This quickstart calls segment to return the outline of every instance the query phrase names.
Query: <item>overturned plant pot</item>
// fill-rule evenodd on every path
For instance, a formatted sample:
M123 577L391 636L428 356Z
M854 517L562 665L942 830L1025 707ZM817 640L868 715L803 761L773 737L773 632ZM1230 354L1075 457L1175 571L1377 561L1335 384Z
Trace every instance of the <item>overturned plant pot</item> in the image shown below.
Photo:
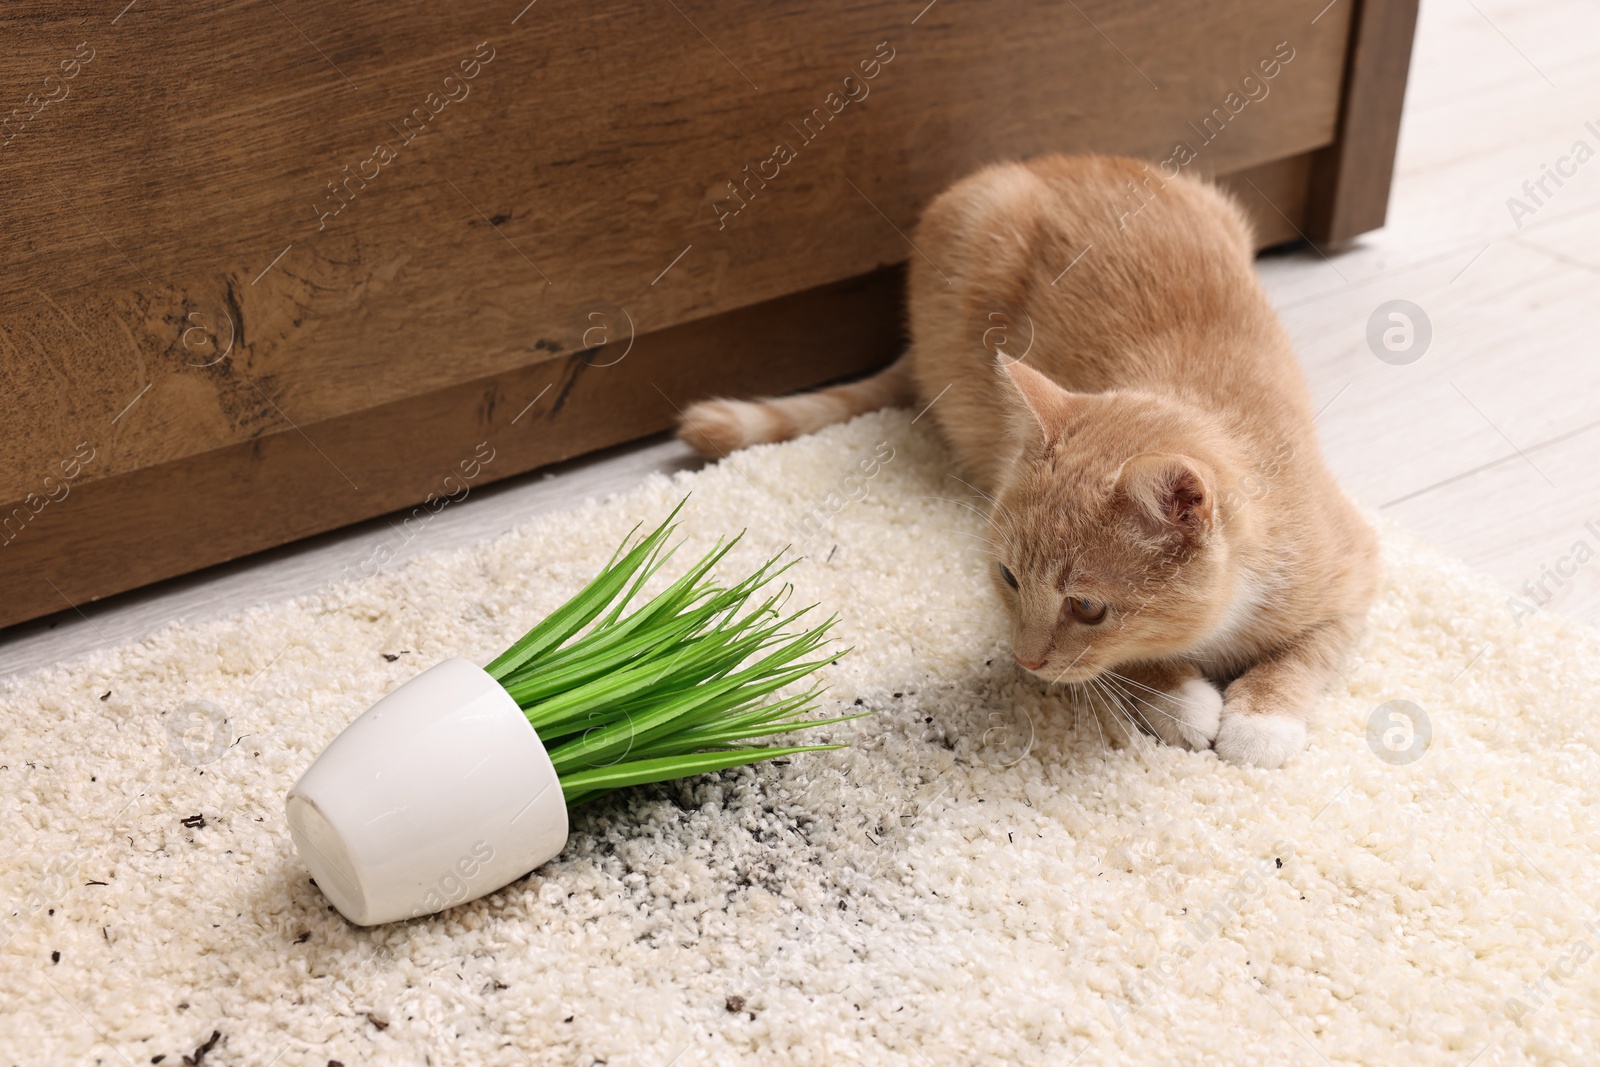
M561 786L547 751L522 709L491 675L462 658L441 661L378 701L338 735L287 794L287 817L293 842L320 889L348 920L364 926L421 916L486 895L524 875L561 852L568 836L568 813Z
M668 558L673 512L657 529L635 542L631 536L591 582L483 669L461 659L446 659L381 699L336 737L287 795L287 817L295 847L327 897L351 922L370 925L425 915L492 893L560 853L568 835L568 809L623 789L841 745L764 746L750 741L858 718L810 719L820 687L769 702L767 697L838 659L846 650L819 654L835 619L794 632L787 628L811 609L782 613L789 587L762 599L756 592L788 567L776 556L740 582L724 587L708 575L735 542L720 543L685 574L631 613L627 606Z

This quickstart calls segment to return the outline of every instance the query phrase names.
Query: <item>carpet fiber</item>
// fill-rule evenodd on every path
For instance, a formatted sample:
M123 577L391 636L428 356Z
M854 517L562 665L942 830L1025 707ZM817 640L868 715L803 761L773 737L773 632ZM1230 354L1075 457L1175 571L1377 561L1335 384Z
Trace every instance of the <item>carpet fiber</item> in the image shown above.
M475 549L427 556L396 572L352 559L350 583L221 621L170 627L141 642L9 681L0 690L0 892L0 1064L566 1064L829 1063L1586 1063L1600 1044L1600 747L1593 704L1600 687L1600 635L1549 617L1514 619L1497 587L1392 528L1384 528L1386 580L1363 643L1317 711L1308 750L1277 772L1245 769L1141 739L1122 750L1010 664L980 552L982 524L935 439L901 413L883 413L534 523ZM338 730L389 689L450 654L484 662L582 584L635 522L655 523L688 490L686 559L746 523L753 531L724 569L730 576L789 540L804 541L797 595L843 613L842 638L855 650L827 674L833 706L881 708L875 717L818 732L852 748L626 794L580 812L562 857L486 899L410 925L358 930L333 913L295 857L283 819L282 795Z

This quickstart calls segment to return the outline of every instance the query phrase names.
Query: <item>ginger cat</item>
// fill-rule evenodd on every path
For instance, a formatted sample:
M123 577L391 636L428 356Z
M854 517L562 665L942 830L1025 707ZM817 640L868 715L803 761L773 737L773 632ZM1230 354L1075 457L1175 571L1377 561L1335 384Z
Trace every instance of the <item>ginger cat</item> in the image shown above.
M899 362L866 380L772 401L702 401L687 412L679 435L708 456L792 437L888 404L925 407L972 484L991 500L992 578L1009 617L1016 663L1048 681L1081 684L1095 707L1115 707L1125 742L1135 717L1163 740L1246 764L1276 768L1305 745L1305 716L1360 630L1378 581L1377 540L1323 465L1314 436L1312 408L1290 342L1254 275L1252 232L1239 207L1210 184L1182 176L1165 180L1139 161L1103 157L1050 156L989 167L955 184L930 205L915 234L909 277L911 345Z

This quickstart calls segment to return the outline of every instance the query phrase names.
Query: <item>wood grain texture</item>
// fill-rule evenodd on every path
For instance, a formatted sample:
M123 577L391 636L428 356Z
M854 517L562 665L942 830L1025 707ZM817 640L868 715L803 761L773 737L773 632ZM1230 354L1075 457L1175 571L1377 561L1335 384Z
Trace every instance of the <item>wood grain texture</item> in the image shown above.
M1199 167L1223 172L1312 149L1332 140L1346 35L1337 9L1312 27L1305 12L1247 0L1183 0L1148 9L1096 3L1067 8L1034 0L932 7L913 26L902 4L809 1L775 7L756 20L732 0L696 5L691 22L670 5L545 1L523 12L489 3L320 6L287 2L153 5L87 24L44 3L7 5L0 27L9 44L0 90L19 101L83 43L94 55L56 100L1 150L0 193L10 239L0 254L6 412L28 421L0 437L0 498L9 499L86 436L103 443L88 478L101 478L267 435L576 352L584 314L594 304L626 304L641 334L868 272L909 254L903 237L925 201L956 177L998 156L1085 148L1157 157L1195 132L1277 42L1290 40L1295 59L1199 156ZM781 143L796 154L770 182L750 178ZM730 218L730 181L753 197Z
M495 480L667 428L690 396L792 389L887 362L902 348L902 270L890 267L868 276L637 338L621 333L603 347L315 423L193 457L184 457L114 478L71 482L63 499L45 505L0 551L0 625L16 622L414 504L395 521L406 529L425 524L446 505Z

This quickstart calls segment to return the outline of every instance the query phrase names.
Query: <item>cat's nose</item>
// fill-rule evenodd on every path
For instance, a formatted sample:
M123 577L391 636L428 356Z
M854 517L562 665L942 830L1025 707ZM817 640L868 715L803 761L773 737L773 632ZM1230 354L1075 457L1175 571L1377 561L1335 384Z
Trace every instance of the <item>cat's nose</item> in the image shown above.
M1035 661L1025 659L1019 654L1014 653L1014 659L1023 668L1034 672L1043 666L1043 659Z

